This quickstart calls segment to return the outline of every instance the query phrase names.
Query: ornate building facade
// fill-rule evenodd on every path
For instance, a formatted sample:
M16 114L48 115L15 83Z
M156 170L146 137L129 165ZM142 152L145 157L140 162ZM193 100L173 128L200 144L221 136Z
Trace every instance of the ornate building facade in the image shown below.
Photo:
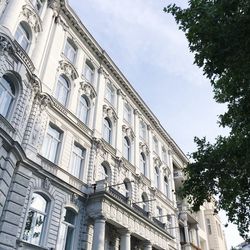
M133 88L111 59L99 45L84 26L65 0L1 0L0 5L0 249L100 250L159 249L175 250L209 249L206 226L204 223L204 244L201 240L200 229L196 215L190 214L182 201L178 201L174 192L182 177L181 170L188 164L188 159Z

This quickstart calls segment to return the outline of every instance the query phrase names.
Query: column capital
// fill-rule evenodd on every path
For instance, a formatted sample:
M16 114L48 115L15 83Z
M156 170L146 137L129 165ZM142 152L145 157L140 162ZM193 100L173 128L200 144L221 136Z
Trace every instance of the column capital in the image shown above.
M126 228L123 228L118 231L123 235L130 235L131 233L131 231L130 230Z

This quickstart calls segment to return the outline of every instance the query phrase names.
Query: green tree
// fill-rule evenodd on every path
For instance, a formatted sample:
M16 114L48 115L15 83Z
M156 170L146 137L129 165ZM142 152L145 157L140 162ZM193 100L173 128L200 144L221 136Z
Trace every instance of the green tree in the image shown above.
M204 75L210 79L214 94L214 99L219 103L225 103L227 106L227 111L219 116L219 125L223 127L228 127L230 132L228 136L219 136L214 144L207 142L205 137L201 139L196 137L197 151L191 154L191 163L187 166L186 171L187 180L185 181L181 192L193 205L193 210L198 210L205 200L209 201L214 194L219 198L217 206L225 210L231 223L237 224L240 234L245 238L249 238L250 222L250 0L189 0L189 4L187 8L183 9L173 4L166 7L164 11L172 14L181 30L184 31L189 43L190 52L194 53L195 59L194 63L203 69Z

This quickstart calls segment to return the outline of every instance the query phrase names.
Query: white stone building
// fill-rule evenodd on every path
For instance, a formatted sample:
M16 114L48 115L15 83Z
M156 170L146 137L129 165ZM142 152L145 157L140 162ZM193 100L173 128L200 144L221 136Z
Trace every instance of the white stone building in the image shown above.
M189 230L198 229L196 217L181 207L179 211L174 193L179 177L173 175L184 168L188 161L186 157L113 62L87 30L65 0L2 0L0 4L0 249L100 250L159 249L181 249L185 250L200 249L199 231L193 236ZM183 234L179 232L180 227L184 234L184 244L181 244Z

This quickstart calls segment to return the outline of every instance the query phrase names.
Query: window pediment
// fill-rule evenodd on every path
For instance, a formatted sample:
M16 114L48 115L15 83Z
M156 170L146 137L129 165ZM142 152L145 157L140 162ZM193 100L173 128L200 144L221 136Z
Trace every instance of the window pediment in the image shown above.
M132 129L129 127L125 125L123 125L122 128L123 133L130 139L133 140L135 137L135 135Z
M141 150L144 154L145 152L145 155L149 155L149 148L148 147L145 143L141 142L139 144L140 152Z
M112 107L107 105L103 105L103 112L104 116L109 118L110 120L115 121L118 119L118 118L115 111Z
M162 162L160 158L159 157L159 156L155 157L154 156L153 161L155 166L161 166L162 164Z
M29 24L34 31L36 32L40 32L42 31L42 27L41 20L38 14L28 5L24 5L23 8L22 14L25 18L25 19Z
M59 65L58 70L62 73L64 74L72 80L76 80L74 79L78 78L78 74L74 66L70 63L64 60L61 60L59 63Z
M95 90L93 86L89 84L84 82L80 82L81 90L82 91L81 95L83 95L83 94L87 96L88 98L89 96L89 99L93 100L97 95Z

